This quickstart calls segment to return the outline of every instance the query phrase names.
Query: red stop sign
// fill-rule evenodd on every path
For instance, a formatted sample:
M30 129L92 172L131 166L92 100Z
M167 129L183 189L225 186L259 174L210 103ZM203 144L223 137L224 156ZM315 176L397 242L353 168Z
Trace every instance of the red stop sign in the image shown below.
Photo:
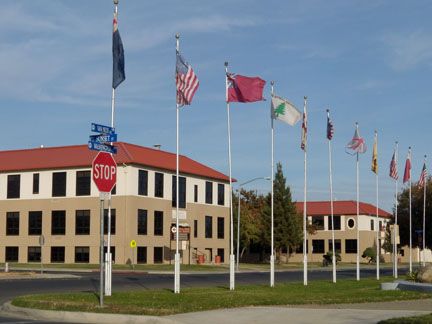
M111 191L116 183L117 165L111 154L104 152L99 152L93 161L92 166L92 177L95 184L100 192L111 192Z

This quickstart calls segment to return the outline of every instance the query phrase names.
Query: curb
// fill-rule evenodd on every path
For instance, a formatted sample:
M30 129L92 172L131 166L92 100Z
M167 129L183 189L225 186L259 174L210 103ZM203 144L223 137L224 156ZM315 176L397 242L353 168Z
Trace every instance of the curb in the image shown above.
M44 310L25 308L14 306L9 302L7 302L0 307L0 311L4 314L22 318L36 319L42 321L76 323L111 323L115 324L122 323L129 323L134 324L134 323L157 324L180 324L181 322L165 318L154 316L127 315L119 314L94 313L82 312L58 311Z

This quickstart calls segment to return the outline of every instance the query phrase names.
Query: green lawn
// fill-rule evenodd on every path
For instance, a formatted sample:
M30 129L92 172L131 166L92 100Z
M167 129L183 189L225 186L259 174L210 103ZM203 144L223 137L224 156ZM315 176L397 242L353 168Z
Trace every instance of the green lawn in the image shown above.
M223 308L254 306L314 304L353 303L430 298L430 294L408 291L384 291L380 289L380 283L373 279L364 279L360 281L352 280L340 280L335 284L328 281L312 281L306 287L301 283L278 284L273 288L263 285L238 286L233 292L226 287L208 288L183 288L180 294L175 294L170 290L149 290L122 292L116 292L110 297L104 297L105 307L100 308L97 293L52 294L24 296L14 299L12 303L16 306L55 310L118 313L145 315L165 315ZM393 278L386 278L381 281L391 281Z
M397 318L381 321L377 323L379 324L428 324L432 323L432 314L428 314L430 315L424 315L420 316L410 317Z

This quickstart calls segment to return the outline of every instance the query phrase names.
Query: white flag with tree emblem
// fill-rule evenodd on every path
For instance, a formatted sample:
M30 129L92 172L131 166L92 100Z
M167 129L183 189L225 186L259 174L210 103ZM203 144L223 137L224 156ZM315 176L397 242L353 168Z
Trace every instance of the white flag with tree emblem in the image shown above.
M277 96L272 96L271 104L272 112L272 118L277 119L286 123L293 126L301 119L301 112L297 110L295 106L287 100Z

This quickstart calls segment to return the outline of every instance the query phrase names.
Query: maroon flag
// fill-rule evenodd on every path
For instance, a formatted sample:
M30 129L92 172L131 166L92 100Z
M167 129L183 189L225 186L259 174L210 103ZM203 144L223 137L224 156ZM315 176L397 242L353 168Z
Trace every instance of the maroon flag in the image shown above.
M263 95L263 89L266 83L267 82L258 77L248 77L239 75L227 74L228 84L228 102L241 102L243 103L260 101L264 100Z
M406 161L404 173L403 182L404 183L410 180L411 178L411 167L410 154L408 154Z

